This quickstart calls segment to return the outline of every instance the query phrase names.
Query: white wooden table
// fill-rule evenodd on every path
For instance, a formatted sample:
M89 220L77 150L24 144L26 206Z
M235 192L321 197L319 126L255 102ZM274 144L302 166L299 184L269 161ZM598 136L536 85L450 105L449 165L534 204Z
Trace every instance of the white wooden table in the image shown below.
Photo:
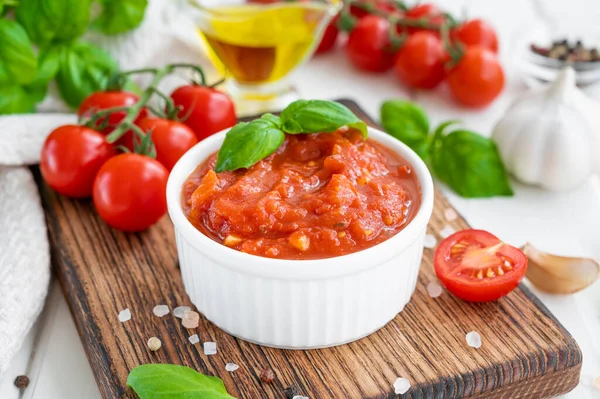
M313 59L296 74L297 88L305 98L353 98L377 120L381 101L392 98L410 98L426 108L434 123L449 119L462 119L467 127L486 135L514 97L526 89L513 64L516 47L533 28L591 34L600 16L600 2L589 0L566 1L562 0L471 0L439 0L438 4L459 15L466 9L471 16L481 16L493 22L500 34L502 59L507 71L508 83L503 96L490 107L481 111L467 110L453 104L443 89L432 93L409 92L398 84L392 75L366 75L353 70L345 59L342 50ZM514 183L516 197L484 200L465 200L454 195L443 187L451 202L466 218L472 226L488 230L514 245L531 241L541 248L564 254L600 257L600 179L594 178L574 192L555 194ZM100 396L67 305L58 284L54 281L44 312L8 371L0 376L0 399L30 398L67 399L100 398ZM600 398L600 391L593 389L593 380L600 375L600 282L582 292L568 296L538 295L546 305L573 335L583 351L583 370L580 385L566 397L572 399ZM30 386L20 395L12 381L19 374L27 374L31 380Z

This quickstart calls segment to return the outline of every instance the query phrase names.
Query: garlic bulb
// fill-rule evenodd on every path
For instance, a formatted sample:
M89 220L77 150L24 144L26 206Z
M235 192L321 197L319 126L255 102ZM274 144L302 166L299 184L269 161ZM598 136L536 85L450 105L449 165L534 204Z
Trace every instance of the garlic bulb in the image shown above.
M587 180L590 175L600 172L600 103L584 95L575 85L575 71L569 66L561 71L556 80L549 86L526 94L514 102L505 115L495 126L493 136L508 171L520 180L526 183L539 185L550 190L565 190L576 186Z

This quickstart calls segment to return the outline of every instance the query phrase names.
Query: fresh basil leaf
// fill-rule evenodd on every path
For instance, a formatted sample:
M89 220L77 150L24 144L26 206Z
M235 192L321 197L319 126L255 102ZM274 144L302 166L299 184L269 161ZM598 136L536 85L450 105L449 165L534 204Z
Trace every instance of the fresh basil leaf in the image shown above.
M35 78L37 66L37 60L34 54L32 45L28 37L26 32L20 24L15 21L6 19L0 19L0 86L5 84L16 85L28 83Z
M113 35L123 33L139 26L143 19L148 2L148 0L101 0L102 8L101 14L93 21L92 26L103 33L109 35Z
M77 42L71 46L64 48L61 55L59 68L56 79L61 96L69 106L76 108L90 94L96 91L103 90L106 86L110 77L117 69L117 63L113 58L101 49L91 44L83 42Z
M429 137L429 131L430 127L428 118L424 110L420 107L408 101L396 100L383 102L381 109L381 122L384 129L387 133L406 144L418 154L423 159L427 158L430 142Z
M331 101L319 100L297 100L289 105L282 111L280 116L282 124L282 128L286 133L295 134L306 133L333 132L342 127L347 126L361 131L364 138L368 135L367 125L346 107L339 103Z
M30 113L35 111L36 98L22 86L16 85L0 85L0 114Z
M279 128L281 127L281 120L279 116L274 115L270 113L266 113L261 116L261 119L264 119L269 121Z
M235 399L233 396L229 395L221 379L214 377L204 375L188 367L169 364L146 364L134 368L130 373L127 380L127 384L136 392L140 399L180 399L184 398L221 399Z
M90 12L91 0L21 0L16 8L16 18L24 27L32 41L36 44L42 46L46 46L52 43L59 43L72 41L80 36L84 33L88 26L90 18Z
M219 151L215 168L215 172L230 171L242 168L247 168L270 155L276 151L285 139L285 134L276 124L269 120L261 118L262 119L256 119L248 123L243 122L236 125L226 134L226 137Z
M495 143L490 139L483 137L476 133L466 130L457 130L435 140L431 150L431 165L435 175L462 196L468 198L500 196L509 196L513 195L509 180Z

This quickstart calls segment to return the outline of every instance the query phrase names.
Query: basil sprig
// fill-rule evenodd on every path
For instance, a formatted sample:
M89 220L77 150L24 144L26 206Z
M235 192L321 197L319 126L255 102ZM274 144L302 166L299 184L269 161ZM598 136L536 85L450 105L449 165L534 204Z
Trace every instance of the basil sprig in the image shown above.
M381 122L386 132L409 146L428 164L431 171L438 179L447 184L460 195L467 198L477 198L499 196L512 196L513 194L504 165L494 141L471 131L456 128L457 121L443 122L431 133L428 119L424 110L411 102L403 101L387 101L381 107Z
M344 126L359 130L365 139L368 133L367 125L342 104L335 102L323 100L299 100L292 103L282 111L279 117L271 114L265 114L260 118L247 123L243 122L236 125L228 132L219 152L215 168L216 172L230 171L242 168L248 168L277 151L285 138L285 133L291 134L332 133Z
M131 387L141 399L168 399L191 398L214 399L235 399L233 396L229 395L221 379L214 377L204 375L188 367L169 364L146 364L134 368L130 373L127 380L127 385Z

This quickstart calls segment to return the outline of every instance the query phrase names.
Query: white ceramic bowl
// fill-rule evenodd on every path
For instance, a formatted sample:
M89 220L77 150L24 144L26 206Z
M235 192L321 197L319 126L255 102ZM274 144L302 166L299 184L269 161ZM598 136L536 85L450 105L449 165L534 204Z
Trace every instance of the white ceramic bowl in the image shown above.
M285 260L265 258L240 252L215 242L197 230L187 219L181 207L181 190L184 182L196 167L221 146L226 132L221 132L204 140L188 151L173 168L168 181L167 192L168 210L174 225L182 276L186 291L194 305L212 322L232 335L258 344L284 348L303 349L333 346L357 340L381 328L402 311L415 289L423 248L422 243L433 206L434 192L430 173L419 157L405 145L389 135L374 129L369 129L369 137L395 151L411 164L421 187L422 199L420 208L412 221L399 233L378 245L362 251L338 257L318 260Z

